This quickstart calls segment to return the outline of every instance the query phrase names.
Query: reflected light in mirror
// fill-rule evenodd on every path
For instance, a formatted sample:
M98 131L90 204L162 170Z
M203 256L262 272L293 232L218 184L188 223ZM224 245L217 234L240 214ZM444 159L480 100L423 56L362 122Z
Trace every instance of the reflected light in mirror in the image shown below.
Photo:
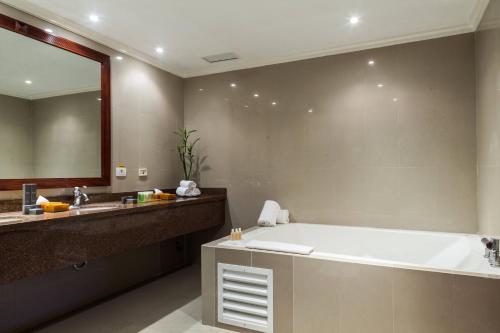
M277 105L277 102L273 101L271 104L274 106Z
M90 14L92 15L89 15L89 20L93 22L98 22L99 20L99 19L98 15L94 14Z
M164 51L165 50L161 47L156 47L155 51L159 54L162 54Z
M308 110L308 113L313 113L314 110L312 108Z
M356 25L360 22L360 18L357 16L351 16L349 19L349 23L352 25Z
M123 58L122 56L116 56L116 59L120 61L124 59Z
M260 97L259 96L259 94L258 93L254 93L253 97L254 96L256 98Z
M376 87L380 88L384 87L384 84L380 83L376 85L378 86Z
M27 85L31 85L32 83L32 81L30 80L25 80L25 82Z
M201 92L205 90L202 88L197 89Z
M229 85L233 88L235 88L237 86L236 83L232 83Z
M368 65L372 66L375 65L375 61L373 60L369 60L368 63Z

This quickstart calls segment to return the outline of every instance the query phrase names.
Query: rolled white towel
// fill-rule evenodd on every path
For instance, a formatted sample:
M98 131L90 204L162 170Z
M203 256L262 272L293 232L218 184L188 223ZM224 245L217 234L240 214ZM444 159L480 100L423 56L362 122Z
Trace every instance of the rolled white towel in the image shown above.
M287 210L280 210L280 211L277 217L276 223L280 224L284 224L289 223L289 211Z
M187 188L192 189L197 187L197 185L194 181L186 180L181 180L180 183L180 187L185 188Z
M189 197L199 196L201 193L200 189L196 188L191 188L193 189L182 187L178 187L176 190L176 194L180 196L184 196Z
M263 208L258 219L258 225L261 226L275 226L278 215L280 211L280 206L277 202L270 200L266 200L264 204Z
M156 188L152 191L154 191L154 194L161 194L164 192L159 189Z

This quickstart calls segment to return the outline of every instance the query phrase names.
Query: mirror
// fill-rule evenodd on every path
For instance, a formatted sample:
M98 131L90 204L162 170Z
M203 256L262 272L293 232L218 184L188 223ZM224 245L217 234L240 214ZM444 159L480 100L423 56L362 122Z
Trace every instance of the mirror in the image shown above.
M82 185L109 185L110 172L109 161L109 57L98 52L64 39L52 36L36 28L6 17L0 17L0 25L7 29L0 29L0 108L0 189L15 189L23 183L28 181L37 183L43 187L68 187Z

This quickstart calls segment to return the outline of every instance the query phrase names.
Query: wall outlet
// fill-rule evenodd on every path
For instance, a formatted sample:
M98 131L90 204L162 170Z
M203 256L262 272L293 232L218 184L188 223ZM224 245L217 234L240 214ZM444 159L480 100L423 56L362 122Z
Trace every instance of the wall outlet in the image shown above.
M148 171L147 168L140 168L139 167L138 172L139 177L145 177L148 175Z
M116 167L116 177L125 177L127 175L127 171L126 167L125 167L119 166L121 167Z

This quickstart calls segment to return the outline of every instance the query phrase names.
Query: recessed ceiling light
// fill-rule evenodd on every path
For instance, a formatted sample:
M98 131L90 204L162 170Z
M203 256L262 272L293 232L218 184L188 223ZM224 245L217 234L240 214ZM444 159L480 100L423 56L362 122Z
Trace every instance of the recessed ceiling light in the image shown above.
M313 109L312 108L308 110L308 113L313 113Z
M98 22L99 20L99 16L95 14L91 14L90 16L89 14L89 20L93 22Z
M101 98L97 98L97 101L101 101L103 99Z
M44 31L48 33L53 33L53 30L49 28L44 29Z
M380 83L376 85L378 86L377 87L381 88L384 87L384 84Z
M237 86L236 83L231 83L230 86L234 88L235 87Z
M204 90L203 88L200 88L198 89L200 92Z
M277 105L277 102L273 101L271 104L274 106Z
M359 23L360 22L360 18L357 16L352 16L349 18L349 22L351 25L355 25Z
M26 84L31 85L32 83L32 81L30 80L25 80L25 82Z
M116 56L116 59L120 61L124 59L123 58L122 56Z
M373 66L375 63L375 61L373 60L369 60L368 63L368 65Z
M156 47L155 51L160 54L162 54L164 51L165 50L161 47Z
M256 98L260 97L259 96L259 94L258 93L254 93L253 97L254 96Z
M398 100L398 98L393 98L393 102L397 102Z
M248 105L244 105L244 108L249 108L249 106Z

